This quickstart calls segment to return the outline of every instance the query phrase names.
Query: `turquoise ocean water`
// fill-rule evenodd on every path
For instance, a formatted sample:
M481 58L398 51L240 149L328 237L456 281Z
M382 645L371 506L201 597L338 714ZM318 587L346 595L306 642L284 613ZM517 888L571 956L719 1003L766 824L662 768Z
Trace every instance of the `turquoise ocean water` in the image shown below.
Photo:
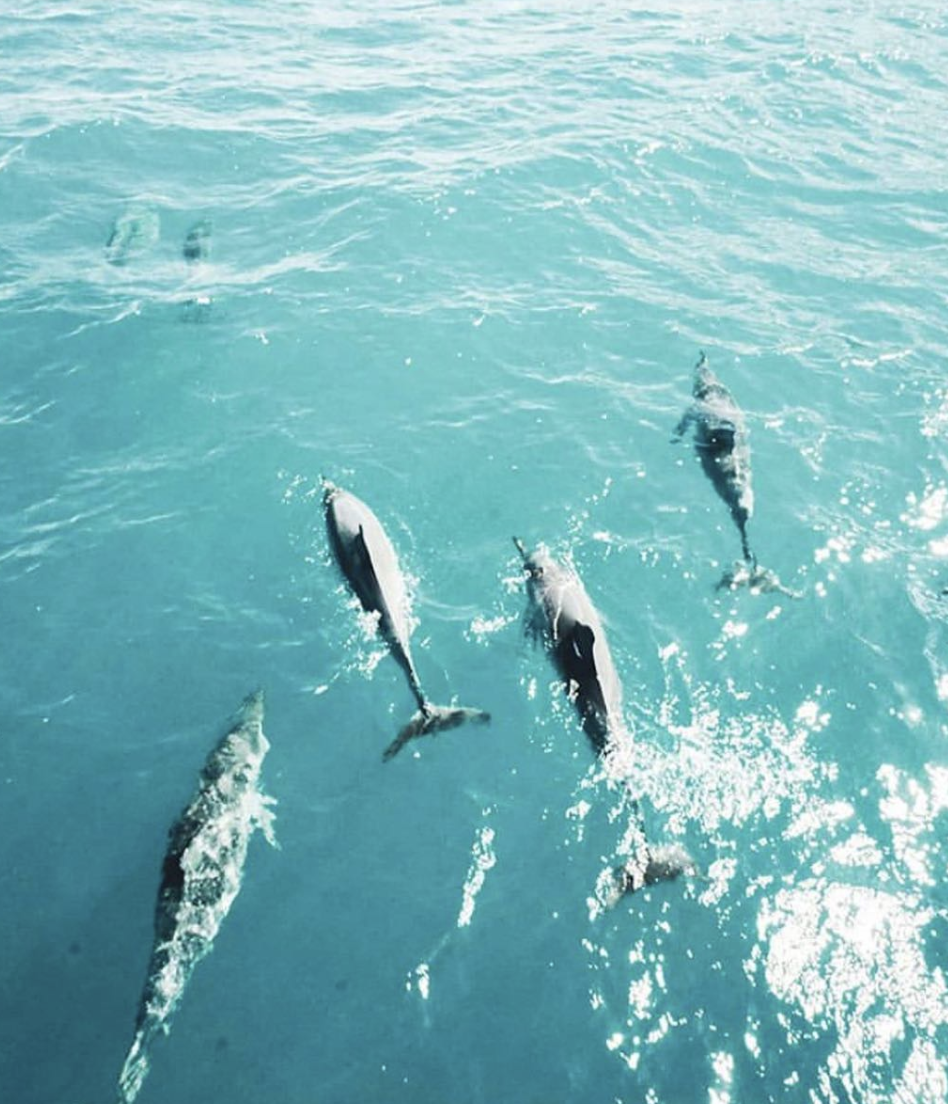
M0 1099L21 1104L93 1104L113 1098L142 986L165 839L229 715L255 686L267 693L265 787L276 799L278 851L252 840L242 891L185 994L169 1038L157 1040L141 1103L418 1104L722 1104L946 1101L948 1041L948 655L948 308L945 125L948 17L936 3L852 2L499 3L23 2L0 18L0 617ZM524 596L512 534L573 561L606 624L637 749L632 777L653 835L686 843L708 876L649 890L597 915L589 898L618 831L596 785L592 753L543 653L523 643ZM360 620L329 556L317 489L324 474L368 501L392 536L414 596L416 666L432 698L490 709L494 722L419 742L385 765L380 755L413 708L402 674ZM701 348L748 415L757 507L749 532L760 559L804 597L713 590L740 542L689 446L670 444ZM184 237L202 219L213 225L208 256L187 262Z

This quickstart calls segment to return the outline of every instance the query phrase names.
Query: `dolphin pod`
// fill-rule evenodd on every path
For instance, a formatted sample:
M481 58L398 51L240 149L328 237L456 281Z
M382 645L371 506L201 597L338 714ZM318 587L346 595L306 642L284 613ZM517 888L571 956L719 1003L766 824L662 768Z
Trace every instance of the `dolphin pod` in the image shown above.
M514 538L526 574L528 595L527 632L535 639L544 638L555 666L578 713L585 732L612 782L624 787L637 822L638 852L612 873L604 897L606 905L614 905L623 893L687 874L698 874L697 865L679 844L650 845L647 838L637 797L629 791L626 773L633 742L622 715L622 689L599 615L576 572L558 563L543 546L530 553L519 538Z
M111 264L122 266L158 242L160 234L160 218L157 212L147 207L135 204L129 207L113 221L105 247L105 257ZM213 225L211 219L203 218L192 224L186 234L182 248L182 256L190 264L207 260L209 256Z
M269 744L263 730L263 695L259 692L246 699L235 722L211 752L203 768L195 795L170 830L155 910L155 936L131 1044L118 1083L118 1104L133 1104L149 1069L151 1045L156 1035L166 1032L196 964L207 954L240 889L250 839L258 828L273 843L271 800L260 788L260 772ZM683 876L700 876L696 863L680 844L651 844L636 795L630 791L629 766L635 745L623 718L621 685L600 617L575 570L556 561L542 545L532 552L515 537L526 577L528 634L545 644L611 788L619 790L633 815L634 854L623 851L621 864L605 871L597 886L597 897L608 908L626 893ZM376 619L378 632L405 676L418 709L382 754L388 761L410 740L472 722L488 722L489 714L479 709L434 705L424 693L410 650L412 623L408 591L391 541L373 511L355 495L323 480L323 504L329 544L338 567L363 610ZM694 371L693 402L676 427L674 441L694 427L694 446L703 470L728 508L740 536L744 560L719 586L749 585L756 590L786 590L774 574L759 566L746 532L753 511L750 454L743 414L702 353ZM114 263L121 263L147 237L148 223L132 212L118 223L108 246ZM182 252L190 264L208 257L211 224L203 220L191 227Z
M258 827L273 844L271 800L260 790L260 770L269 745L262 726L264 709L262 692L247 698L235 722L209 756L201 772L198 790L169 833L169 844L164 858L155 914L155 937L136 1021L134 1038L118 1081L118 1104L133 1104L150 1066L150 1044L158 1033L168 1033L170 1021L195 966L210 951L221 924L239 892L250 838Z
M324 481L324 504L329 538L334 556L351 589L366 612L377 616L379 631L394 658L405 674L419 709L384 752L383 758L389 760L411 739L453 728L467 721L484 722L489 721L489 714L475 708L438 706L429 701L423 693L410 651L411 613L407 590L392 544L376 516L364 502L328 481Z

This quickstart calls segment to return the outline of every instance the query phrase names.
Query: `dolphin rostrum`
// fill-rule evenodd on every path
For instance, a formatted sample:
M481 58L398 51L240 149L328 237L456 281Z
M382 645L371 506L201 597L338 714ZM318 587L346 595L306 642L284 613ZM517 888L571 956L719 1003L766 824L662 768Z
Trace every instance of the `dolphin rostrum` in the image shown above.
M385 751L383 758L389 760L412 738L453 728L467 721L485 722L490 719L489 713L476 709L435 705L424 696L410 651L411 619L410 602L394 549L379 520L366 504L353 495L324 480L324 505L329 538L334 556L351 589L366 612L377 617L378 629L394 658L404 672L419 708Z
M211 753L202 770L196 794L169 832L169 845L164 860L155 916L155 939L137 1016L135 1035L118 1082L118 1104L131 1104L138 1093L150 1066L150 1046L156 1035L169 1032L171 1019L196 964L211 950L217 932L239 891L250 838L257 828L274 844L272 802L259 788L261 766L269 745L263 730L263 696L259 691L247 698L234 724Z
M530 553L519 538L514 538L526 574L529 601L527 627L534 639L543 638L578 713L584 729L611 782L623 786L638 824L638 853L621 867L609 872L609 885L605 891L605 904L614 905L622 894L658 882L698 873L696 864L680 844L652 845L647 840L637 798L631 793L626 775L633 742L622 715L622 690L600 618L577 573L557 562L543 546Z

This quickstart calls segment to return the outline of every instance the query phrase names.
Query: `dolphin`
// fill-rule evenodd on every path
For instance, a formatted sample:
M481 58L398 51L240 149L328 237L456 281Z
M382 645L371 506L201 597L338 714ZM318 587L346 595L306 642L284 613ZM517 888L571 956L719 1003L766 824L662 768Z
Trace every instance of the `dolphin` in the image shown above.
M722 577L716 589L734 589L745 584L755 591L778 591L797 598L801 595L783 586L775 573L761 566L750 546L746 527L755 509L748 433L743 413L727 388L710 368L705 352L701 352L694 370L693 403L681 418L672 435L672 442L679 442L690 427L694 426L694 446L704 471L719 496L727 506L740 535L743 559Z
M188 230L182 248L182 256L191 268L196 278L192 283L195 293L184 302L184 320L191 322L205 322L208 318L212 303L212 298L206 287L202 287L201 270L210 255L213 226L211 219L203 218L193 224Z
M521 555L527 579L528 600L527 632L535 641L544 638L578 712L583 728L598 756L609 754L630 741L622 720L622 689L599 615L577 574L556 562L543 546L530 553L518 537L513 540Z
M750 450L744 416L726 387L710 369L706 355L702 352L696 365L693 389L694 402L682 417L673 433L673 441L679 441L692 424L695 430L694 444L705 473L728 508L740 534L744 559L749 563L756 563L756 558L750 548L746 528L753 511L754 499L751 483Z
M210 253L212 222L208 219L201 219L190 228L186 236L182 251L184 259L190 263L206 260Z
M633 751L632 739L626 727L622 711L622 689L599 615L576 572L559 564L542 545L530 553L521 539L513 538L522 558L528 593L527 631L535 640L543 638L595 752L606 768L607 776L623 785L638 823L640 842L638 853L624 865L608 873L608 884L604 889L605 905L613 906L624 893L686 874L698 874L696 863L679 844L649 844L637 798L631 792L622 767Z
M106 259L112 264L122 267L134 256L157 242L160 231L160 221L157 212L138 206L131 206L114 221L105 248Z
M453 728L467 721L488 722L490 714L477 709L434 705L423 693L410 651L411 619L410 602L394 549L382 525L369 507L354 495L324 480L324 506L329 540L334 556L350 587L365 611L377 617L379 631L394 658L405 674L419 709L384 752L383 759L390 760L410 739Z
M247 697L233 725L213 750L203 768L195 795L169 832L169 845L164 859L155 915L155 939L137 1015L134 1038L118 1081L118 1104L133 1104L150 1066L150 1046L156 1035L169 1032L171 1019L196 964L212 949L213 941L240 888L250 838L258 827L273 845L273 802L260 789L261 766L269 746L262 727L264 709L262 692Z

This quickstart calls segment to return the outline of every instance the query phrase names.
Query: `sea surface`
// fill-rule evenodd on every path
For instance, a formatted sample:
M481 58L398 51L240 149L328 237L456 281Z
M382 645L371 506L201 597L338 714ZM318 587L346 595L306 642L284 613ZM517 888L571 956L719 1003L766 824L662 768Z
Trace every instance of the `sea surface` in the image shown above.
M948 1100L948 168L948 14L943 4L842 0L672 0L668 3L181 0L5 0L0 32L0 1100L21 1104L112 1102L144 981L167 831L191 798L205 759L247 693L263 688L270 750L262 770L281 849L252 839L242 889L154 1055L140 1104L764 1104L934 1104ZM524 639L525 590L514 535L574 565L605 622L636 750L630 777L651 836L688 847L704 873L596 908L594 890L620 835L590 745L545 653ZM430 698L490 710L493 722L416 741L388 763L381 754L415 707L402 673L355 604L328 552L319 478L328 477L368 502L390 535L413 595L415 665ZM702 349L747 416L756 503L748 534L760 561L803 597L714 588L741 551L738 533L687 443L671 444Z

